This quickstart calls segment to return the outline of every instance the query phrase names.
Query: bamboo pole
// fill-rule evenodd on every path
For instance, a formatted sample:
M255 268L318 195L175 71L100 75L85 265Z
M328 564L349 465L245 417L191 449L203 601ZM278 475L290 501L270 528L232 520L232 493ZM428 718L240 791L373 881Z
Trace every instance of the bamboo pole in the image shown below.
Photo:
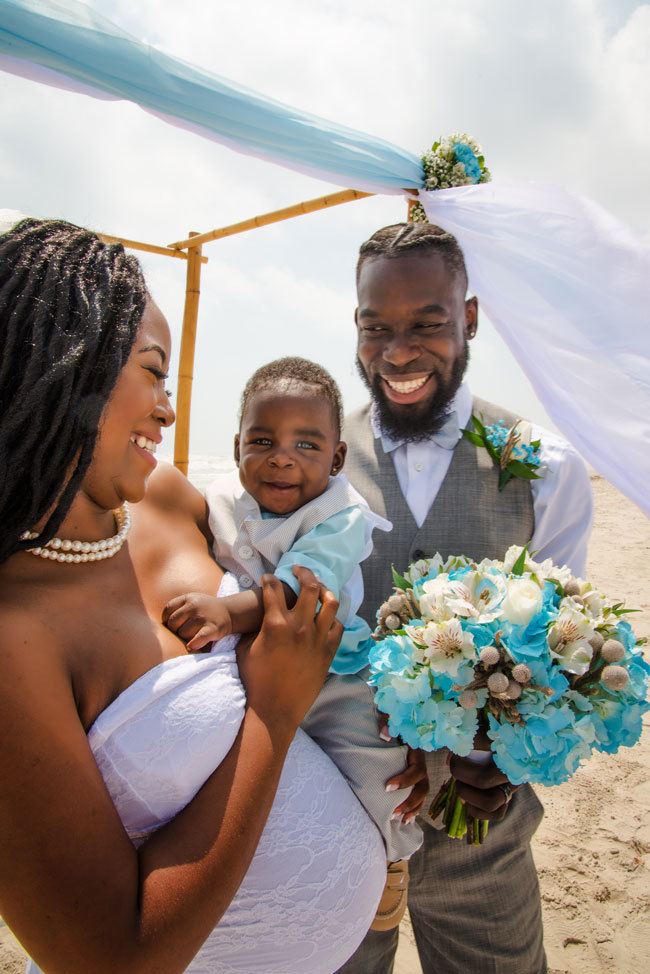
M174 249L132 240L116 236L101 233L99 236L101 240L107 243L120 243L126 248L148 252L187 260L188 256L185 252ZM201 257L201 263L207 263L208 257Z
M186 282L186 294L183 319L178 375L177 398L177 413L174 446L174 465L187 476L188 467L191 402L194 360L200 291L201 257L201 244L195 247L189 246ZM200 236L196 233L190 235L190 241L193 236Z
M202 245L207 242L278 222L350 201L368 197L374 194L348 189L337 193L300 203L224 227L203 233L196 237L196 244ZM170 244L169 248L182 250L195 245L194 241L191 237Z
M409 199L407 202L407 221L412 223L412 214L413 210L418 203L418 200Z

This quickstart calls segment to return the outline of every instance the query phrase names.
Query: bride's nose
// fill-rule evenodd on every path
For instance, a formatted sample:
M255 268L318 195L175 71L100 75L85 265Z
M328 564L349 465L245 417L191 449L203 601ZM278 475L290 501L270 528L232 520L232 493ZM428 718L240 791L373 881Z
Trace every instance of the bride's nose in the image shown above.
M171 404L168 393L163 390L160 395L153 414L156 420L165 428L171 426L175 421L176 417L175 412Z

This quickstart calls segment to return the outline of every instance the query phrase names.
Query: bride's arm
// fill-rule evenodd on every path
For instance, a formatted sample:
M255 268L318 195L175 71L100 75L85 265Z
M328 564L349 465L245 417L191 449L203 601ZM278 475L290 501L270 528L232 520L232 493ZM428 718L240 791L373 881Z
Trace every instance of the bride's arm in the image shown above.
M299 723L318 692L341 635L335 617L337 602L320 588L310 573L303 573L301 593L293 611L285 608L279 582L270 576L265 585L265 622L259 635L238 661L247 691L247 712L232 750L186 808L136 852L127 837L97 769L78 718L67 668L61 654L52 651L46 627L4 611L0 716L0 912L39 965L52 974L115 974L164 974L183 971L229 905L251 861L269 811L290 742ZM314 615L319 597L323 608Z

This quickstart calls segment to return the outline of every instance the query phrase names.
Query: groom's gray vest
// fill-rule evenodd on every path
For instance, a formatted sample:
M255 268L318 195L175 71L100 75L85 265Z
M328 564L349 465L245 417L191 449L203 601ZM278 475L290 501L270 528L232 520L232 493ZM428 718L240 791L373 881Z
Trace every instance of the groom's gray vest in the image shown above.
M399 486L391 456L384 453L380 439L374 438L370 422L370 406L366 406L346 418L343 435L348 445L345 472L350 482L365 498L371 509L393 522L393 532L374 532L374 551L362 565L365 594L359 613L373 628L376 624L376 609L392 592L391 563L402 573L412 561L439 553L444 557L453 554L463 554L477 560L484 558L502 558L510 545L529 543L535 526L530 482L512 478L502 491L498 491L498 471L486 450L473 445L463 437L458 441L448 472L421 528L417 526ZM472 411L489 425L502 420L509 428L520 418L490 403L475 398Z

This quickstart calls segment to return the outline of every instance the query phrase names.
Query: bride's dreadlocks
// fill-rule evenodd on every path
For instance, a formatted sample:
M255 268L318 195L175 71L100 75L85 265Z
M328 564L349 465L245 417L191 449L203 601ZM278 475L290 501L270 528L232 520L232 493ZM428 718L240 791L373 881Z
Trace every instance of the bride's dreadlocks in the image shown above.
M0 563L31 543L19 541L20 535L49 515L41 536L43 544L54 536L79 488L90 463L98 433L101 414L134 342L148 295L138 261L125 253L121 244L104 244L96 234L62 221L44 221L24 219L0 238L0 524Z

